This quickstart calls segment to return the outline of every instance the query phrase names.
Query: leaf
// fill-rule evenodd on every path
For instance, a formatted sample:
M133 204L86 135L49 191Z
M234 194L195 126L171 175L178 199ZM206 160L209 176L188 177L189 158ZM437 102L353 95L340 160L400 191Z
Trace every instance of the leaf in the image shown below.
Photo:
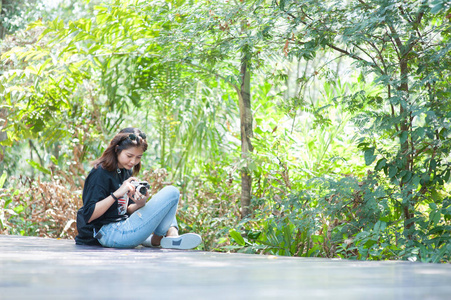
M421 176L420 184L421 183L423 185L429 183L430 179L431 178L429 174L425 173Z
M13 208L13 209L15 213L19 214L24 211L24 209L23 205L19 205Z
M383 158L379 160L378 161L376 164L375 169L377 171L379 171L386 166L387 159Z
M409 181L412 177L412 172L410 171L406 171L405 174L402 179L404 183L405 182L409 182Z
M420 183L421 179L418 175L414 175L412 179L412 182L413 186L416 186Z
M5 171L0 178L0 188L3 188L5 181L6 183L7 174Z
M252 231L248 233L249 240L250 239L257 240L261 234L261 231L256 231L254 232Z
M445 174L444 177L445 182L449 182L450 177L451 173L451 170L449 169L448 169Z
M234 241L238 244L242 246L245 246L245 241L241 234L234 230L231 230L229 233L229 234Z
M43 70L45 70L45 68L52 60L52 58L48 58L43 64L39 66L38 73L38 75L41 75Z
M432 5L431 12L432 14L436 14L446 9L445 1L437 0L433 1L432 0L431 7Z
M388 174L389 178L391 178L395 177L398 171L398 169L395 165L391 165L389 168L389 172Z
M413 133L413 136L414 140L421 139L424 137L425 133L425 129L422 127L417 128Z
M371 239L369 240L364 243L364 247L369 249L370 248L375 244L378 242L376 241Z
M400 135L400 144L404 144L406 141L408 137L408 132L406 131L402 131Z
M376 155L374 155L375 148L373 147L372 147L368 149L364 152L365 163L367 166L372 164L376 158Z
M435 189L434 188L431 192L431 196L434 201L436 202L440 201L440 196L437 190Z
M108 9L107 7L95 5L94 8L94 10L101 11L107 11Z
M430 162L430 167L431 171L434 171L435 170L437 165L437 161L434 159L433 158Z
M27 163L35 169L36 169L46 174L51 175L51 171L45 168L38 163L30 160L31 159L26 159Z
M441 214L440 211L432 211L429 216L429 219L430 221L434 226L438 224L441 218Z

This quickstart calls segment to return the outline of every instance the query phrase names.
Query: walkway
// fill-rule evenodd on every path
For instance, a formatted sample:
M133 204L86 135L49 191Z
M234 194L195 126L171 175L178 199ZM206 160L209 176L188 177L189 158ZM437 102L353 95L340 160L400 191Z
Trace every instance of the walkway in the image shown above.
M0 236L0 299L197 299L385 299L451 299L451 265L428 264L405 262L370 262L337 260L314 258L298 258L237 254L143 248L128 250L107 249L98 247L76 246L73 241L30 237Z

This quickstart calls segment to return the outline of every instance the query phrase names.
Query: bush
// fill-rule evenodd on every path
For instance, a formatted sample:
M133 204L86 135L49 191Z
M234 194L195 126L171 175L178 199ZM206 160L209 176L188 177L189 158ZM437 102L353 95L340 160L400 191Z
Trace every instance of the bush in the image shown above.
M0 211L0 234L6 234L36 236L59 238L74 238L76 234L76 212L81 205L81 191L74 191L66 187L60 182L56 181L48 182L43 182L25 177L16 178L12 177L9 182L10 188L0 189L0 207L4 208Z
M296 256L339 258L366 260L378 260L397 259L428 262L448 262L451 257L451 240L449 232L451 228L451 200L448 196L438 205L434 203L417 211L414 230L407 230L404 226L399 200L393 198L392 188L370 173L363 181L349 176L337 179L314 179L307 182L306 189L296 193L290 193L276 201L270 200L254 199L254 215L229 234L240 252Z

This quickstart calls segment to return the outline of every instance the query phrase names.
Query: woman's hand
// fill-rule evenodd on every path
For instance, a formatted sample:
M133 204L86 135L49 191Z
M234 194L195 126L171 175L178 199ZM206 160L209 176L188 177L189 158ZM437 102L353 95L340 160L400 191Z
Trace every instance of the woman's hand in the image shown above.
M133 181L137 181L139 180L135 177L131 177L126 180L123 183L118 190L115 191L114 194L117 198L123 197L124 195L128 193L128 196L131 197L135 194L135 186L130 182Z
M150 195L148 189L145 195L142 195L139 191L135 191L133 198L132 198L135 203L139 207L144 207Z
M145 206L147 201L150 197L149 191L146 192L146 195L143 195L138 192L140 191L136 191L134 195L133 200L134 203L129 205L127 209L128 214L132 214L140 208Z

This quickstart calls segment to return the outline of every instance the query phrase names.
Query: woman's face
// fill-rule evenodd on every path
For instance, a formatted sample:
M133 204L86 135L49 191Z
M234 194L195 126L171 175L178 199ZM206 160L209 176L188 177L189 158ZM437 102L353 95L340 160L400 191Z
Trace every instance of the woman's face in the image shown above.
M118 156L118 167L120 168L124 168L129 170L131 169L140 162L143 154L143 150L139 147L131 147L127 149L124 149Z

